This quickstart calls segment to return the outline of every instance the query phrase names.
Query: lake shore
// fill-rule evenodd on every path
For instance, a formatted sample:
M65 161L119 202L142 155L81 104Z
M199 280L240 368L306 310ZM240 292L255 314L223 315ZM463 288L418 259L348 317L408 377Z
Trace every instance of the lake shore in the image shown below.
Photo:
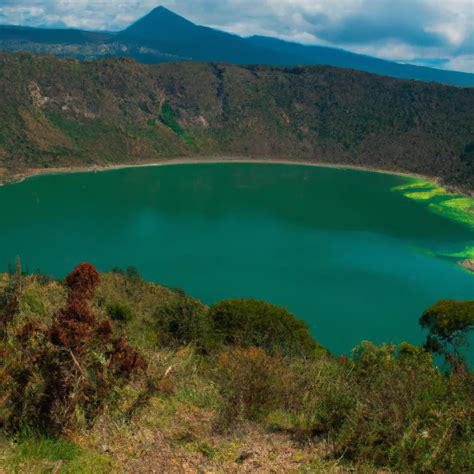
M474 259L466 259L457 263L459 264L459 265L470 272L474 274Z
M386 170L373 167L333 163L290 160L271 158L227 157L203 158L193 157L185 158L167 159L158 161L141 163L130 163L107 165L99 165L45 168L30 168L9 176L0 186L14 183L18 183L35 176L44 175L74 173L95 172L99 172L132 168L138 168L164 166L178 165L183 164L211 164L240 163L271 164L292 165L354 170L401 176L411 178L416 178L430 181L438 184L440 182L439 178L426 176L418 174L398 171L394 170Z

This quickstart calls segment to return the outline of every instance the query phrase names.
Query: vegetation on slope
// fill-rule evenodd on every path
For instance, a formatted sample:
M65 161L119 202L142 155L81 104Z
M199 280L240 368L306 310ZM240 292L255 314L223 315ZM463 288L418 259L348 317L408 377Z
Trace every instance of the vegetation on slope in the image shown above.
M40 275L3 275L0 285L1 340L0 391L0 467L7 472L198 472L300 472L375 472L381 468L405 472L473 472L474 380L457 351L467 332L473 328L474 302L441 302L428 309L419 321L430 330L426 348L445 356L452 369L443 373L435 367L427 349L403 343L399 347L362 342L349 357L334 358L310 338L306 326L285 310L263 302L239 299L220 302L209 308L181 292L143 281L134 269L97 275L93 266L81 264L62 282Z
M242 67L217 64L175 63L148 66L126 59L110 59L87 63L51 57L2 53L0 57L0 83L4 92L0 95L0 172L4 181L31 168L144 163L179 157L241 156L344 164L418 173L443 179L447 184L469 190L474 190L474 156L471 152L474 129L474 90L386 78L359 72L318 66L281 68L256 66Z

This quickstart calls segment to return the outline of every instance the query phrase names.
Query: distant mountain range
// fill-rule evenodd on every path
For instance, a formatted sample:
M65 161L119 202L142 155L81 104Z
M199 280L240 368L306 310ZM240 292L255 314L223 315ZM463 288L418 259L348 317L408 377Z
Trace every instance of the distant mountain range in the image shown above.
M54 29L32 28L5 25L0 27L0 49L11 51L26 51L51 54L63 57L71 57L83 60L107 57L131 57L141 62L150 64L172 61L190 61L221 62L241 65L261 64L279 66L308 65L321 64L364 71L394 77L449 84L464 87L474 87L474 74L436 69L387 61L338 49L319 46L309 46L283 41L275 38L258 36L246 38L195 24L163 7L158 7L121 32L115 33L102 33L68 29Z

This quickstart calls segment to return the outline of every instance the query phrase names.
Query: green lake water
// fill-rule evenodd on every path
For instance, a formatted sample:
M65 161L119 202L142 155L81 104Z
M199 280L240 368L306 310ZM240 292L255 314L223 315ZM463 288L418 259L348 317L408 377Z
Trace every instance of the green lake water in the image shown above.
M443 298L474 299L474 276L456 265L455 259L442 257L474 246L474 230L467 225L429 211L426 203L407 198L392 188L408 183L408 178L360 171L273 164L226 163L137 168L106 172L40 176L0 188L0 214L2 218L0 237L0 271L5 271L18 254L30 271L36 270L62 277L81 261L89 261L103 271L131 265L137 267L144 278L173 287L179 287L208 304L229 297L256 297L287 307L299 317L307 321L315 338L335 354L347 353L362 340L421 343L424 336L417 323L423 309Z

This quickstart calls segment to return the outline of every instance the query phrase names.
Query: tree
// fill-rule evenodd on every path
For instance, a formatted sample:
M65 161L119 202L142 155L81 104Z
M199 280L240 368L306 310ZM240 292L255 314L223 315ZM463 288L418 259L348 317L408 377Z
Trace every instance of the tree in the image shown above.
M177 347L183 345L194 344L198 350L205 352L212 350L215 345L214 335L209 315L207 310L203 304L187 296L176 295L157 309L154 314L154 320L159 342L164 345Z
M244 347L259 347L270 353L277 351L287 355L312 355L325 352L312 338L308 330L308 325L303 321L299 320L288 310L263 301L252 299L229 299L214 304L210 309L210 314L217 334L226 345L240 345Z
M441 300L426 310L423 314L419 321L420 325L429 331L425 344L425 348L435 354L442 355L450 365L453 371L461 371L465 369L466 362L460 351L460 347L468 345L468 334L474 327L474 300L467 301Z
M7 285L0 294L0 339L6 338L8 325L12 320L18 309L20 301L20 297L22 290L22 272L21 261L18 256L16 259L16 272L11 271L8 275L8 283Z

